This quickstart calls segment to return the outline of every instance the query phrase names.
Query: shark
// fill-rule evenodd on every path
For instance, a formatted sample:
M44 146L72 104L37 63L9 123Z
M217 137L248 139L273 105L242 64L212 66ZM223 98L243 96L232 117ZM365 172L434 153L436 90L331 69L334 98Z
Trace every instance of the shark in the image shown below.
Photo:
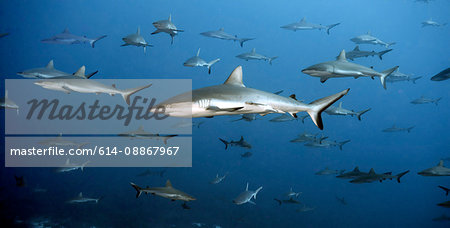
M88 144L89 143L79 143L64 139L64 138L61 133L57 137L48 139L38 142L39 144L47 146L66 146L77 147L78 149Z
M9 33L0 33L0 38L2 38L9 35Z
M249 203L256 205L256 203L252 201L252 198L256 200L256 197L259 192L263 187L262 186L257 189L254 191L252 191L248 189L249 184L247 181L246 190L238 195L232 202L238 205Z
M450 78L450 68L448 68L444 70L437 74L430 78L432 79L429 80L436 81L442 81L446 80Z
M354 179L349 182L352 183L358 184L365 183L369 183L377 181L381 182L384 180L388 179L393 180L391 179L396 179L399 184L400 182L400 178L402 177L410 171L408 170L406 171L398 174L396 175L392 175L392 173L390 172L380 174L376 174L373 168L372 168L367 175L361 176Z
M289 141L295 143L300 142L306 142L313 141L317 138L315 137L319 134L314 134L306 133L306 132L301 134L295 139Z
M178 33L179 32L184 32L184 30L177 29L177 27L173 24L171 16L171 14L170 14L167 20L161 20L154 22L153 21L153 25L156 29L155 31L150 34L152 35L157 34L163 32L169 34L171 37L171 44L173 44L174 38Z
M326 140L325 139L329 137L321 137L320 139L316 139L313 141L308 142L305 144L304 145L309 147L324 148L329 148L338 146L340 150L342 150L344 145L352 140L346 140L341 142Z
M4 109L11 109L16 110L17 114L19 114L19 107L14 101L9 98L8 94L8 90L5 90L5 97L1 98L0 99L0 107Z
M285 97L272 93L246 87L243 82L242 66L238 66L223 84L201 88L175 96L157 105L149 111L154 112L157 110L164 109L166 115L176 117L192 118L193 117L212 117L222 115L235 115L253 113L264 115L272 113L289 113L296 118L298 112L306 111L319 129L323 129L323 124L321 114L324 110L348 93L348 89L327 97L319 99L308 104L302 103L291 97Z
M225 144L225 149L229 148L228 147L228 145L233 146L237 146L242 147L247 149L251 149L252 148L251 144L250 144L244 140L243 136L242 135L239 141L234 141L232 140L229 142L220 138L218 139Z
M136 33L130 34L122 39L125 43L120 46L128 46L130 45L139 47L143 47L143 50L145 54L146 52L146 47L153 47L153 45L148 44L142 36L141 37L140 31L140 27L138 27Z
M157 171L153 171L149 169L148 169L143 172L136 175L138 177L143 177L155 175L162 177L163 177L165 172L167 171L165 170Z
M178 200L187 202L197 200L194 197L184 192L174 188L173 187L170 181L171 180L167 180L166 185L163 187L149 187L143 188L131 182L130 183L132 187L136 190L136 198L137 198L143 193L147 194L150 193L150 194L158 196L169 199L172 201L174 201Z
M311 207L304 205L303 206L303 207L297 209L296 212L307 212L315 210L315 207Z
M243 114L241 117L241 118L234 120L230 121L233 122L243 120L249 122L254 121L252 120L256 120L257 116L257 114L253 113L249 113L251 114Z
M422 78L421 76L417 77L413 77L409 75L402 73L398 70L397 70L394 72L386 78L386 82L394 83L397 82L406 81L410 81L414 84L416 84L416 81L421 78Z
M136 130L125 132L118 134L118 136L127 137L128 137L131 139L144 139L159 140L163 140L164 144L167 145L168 140L174 137L179 136L177 135L166 135L154 134L147 132L143 129L143 126L138 126L140 127Z
M95 43L100 40L108 36L104 35L96 38L88 38L85 36L80 36L72 34L69 31L67 27L62 33L54 35L55 36L41 40L42 43L59 44L76 44L89 43L93 49L95 47Z
M322 30L322 29L326 31L328 35L330 34L330 30L338 25L342 24L340 23L338 23L325 26L320 24L316 24L308 22L307 22L305 17L303 17L299 22L295 22L287 25L281 26L281 28L294 31L301 30L313 30L315 29Z
M336 200L342 204L343 205L347 205L347 203L344 197L340 198L341 197L336 196Z
M392 45L396 44L396 42L387 43L371 35L371 33L370 31L365 34L350 39L351 41L357 44L365 44L380 45L384 46L387 48L388 48Z
M278 56L270 57L268 57L264 55L257 53L255 48L254 48L249 52L240 54L235 57L242 59L243 59L247 61L252 60L261 60L268 61L270 65L272 65L272 61L279 57Z
M356 166L352 171L341 173L340 175L336 176L337 178L348 179L354 179L363 176L364 176L369 174L366 172L362 172L360 171L358 166Z
M447 216L444 214L440 216L432 219L434 221L450 221L450 216Z
M208 71L208 74L211 74L211 69L212 65L220 61L220 58L215 59L209 62L207 62L201 58L199 56L200 52L200 48L199 48L196 55L190 58L183 63L184 66L189 67L207 67Z
M440 160L437 166L432 167L419 172L418 173L419 175L426 176L450 176L450 168L444 167L444 161L442 160Z
M80 169L82 171L83 171L85 167L90 161L87 161L80 165L74 164L72 162L71 164L69 159L67 159L64 165L65 166L60 167L55 170L58 173L62 173L74 171Z
M290 199L284 200L280 200L275 198L273 199L279 203L279 205L280 205L284 204L282 203L287 204L301 204L301 202L297 200L296 200L292 197L288 198Z
M280 115L269 120L271 122L285 122L290 121L297 120L296 118L288 114L283 114L281 115Z
M26 78L43 79L88 79L97 73L99 71L96 71L87 75L85 75L85 66L80 67L76 72L72 74L68 73L55 69L53 60L50 60L48 64L44 67L38 68L34 68L19 72L17 74Z
M297 199L302 193L303 192L297 192L293 191L293 190L292 186L289 191L289 193L288 191L285 195L289 197L294 197L294 195Z
M67 201L65 202L71 204L89 203L95 203L97 204L101 198L94 198L84 197L81 191L78 196Z
M385 90L386 88L385 78L388 76L398 68L398 66L389 69L381 72L378 72L370 68L354 63L348 62L346 58L346 53L343 49L337 58L335 61L330 61L317 64L313 65L302 70L302 72L311 76L320 78L320 82L324 83L326 81L331 78L353 77L356 79L360 77L371 77L372 79L375 77L379 77L382 85Z
M444 190L446 194L447 197L450 191L450 189L439 185L438 187Z
M382 51L378 52L374 51L361 51L358 45L351 51L346 53L346 58L351 60L354 61L354 59L364 57L373 56L378 56L380 60L382 60L382 56L387 53L393 50L394 49L389 49Z
M136 88L128 89L121 90L116 88L115 84L108 86L101 83L93 80L79 79L46 79L37 81L33 83L47 89L57 91L61 91L70 94L71 92L88 93L93 93L97 94L104 93L109 94L112 96L116 94L120 94L128 105L130 105L130 96L138 92L151 86L152 84L141 86Z
M400 132L405 131L409 133L415 126L408 127L406 128L402 128L398 127L394 124L395 125L391 125L393 126L382 130L382 132L390 133L395 132Z
M422 27L430 27L428 26L435 27L442 27L447 25L447 23L443 23L441 24L435 21L434 22L432 18L429 19L422 22Z
M443 202L436 205L443 207L450 208L450 201L445 201L447 202Z
M410 102L410 103L415 104L429 104L433 103L437 106L439 101L443 98L442 97L435 99L427 98L422 95L420 98L415 99Z
M328 175L341 174L345 172L345 170L332 170L327 167L326 168L315 173L315 175Z
M366 109L358 112L354 112L353 110L349 110L342 107L342 102L340 102L338 107L334 106L332 106L328 107L325 111L328 115L346 115L355 116L357 117L360 122L361 120L361 116L367 112L371 110L371 108Z
M224 28L220 28L219 30L214 31L210 31L199 33L202 35L207 37L220 39L225 40L239 41L241 47L243 47L245 41L246 42L252 40L256 39L254 38L238 38L236 34L235 36L229 34L224 31Z
M217 184L221 182L227 177L228 173L226 173L222 176L218 176L220 175L218 173L215 178L211 181L209 182L212 184Z

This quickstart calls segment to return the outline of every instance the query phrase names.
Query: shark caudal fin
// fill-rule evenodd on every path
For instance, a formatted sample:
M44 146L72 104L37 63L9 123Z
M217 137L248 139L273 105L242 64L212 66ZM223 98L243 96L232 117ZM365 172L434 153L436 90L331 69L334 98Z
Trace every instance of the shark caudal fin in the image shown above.
M80 166L80 170L83 171L85 166L91 161L87 161ZM86 144L87 144L87 143L86 142Z
M416 126L412 126L406 129L409 134L410 132L410 131Z
M131 182L130 181L131 186L137 191L136 196L137 199L141 194L142 192L142 188Z
M446 196L448 196L450 189L447 188L439 185L438 187L442 189L446 192Z
M388 48L393 45L397 43L396 42L392 42L390 43L386 43L385 47Z
M381 71L382 75L383 76L380 76L381 83L384 89L386 89L386 84L385 79L396 70L400 67L399 66L395 66L395 67L389 69L382 72Z
M394 49L387 49L389 50L385 50L377 53L377 54L380 59L381 60L382 60L382 56L387 53L393 50Z
M263 187L262 186L258 188L255 192L253 196L253 197L256 201L256 197L260 190L262 190Z
M164 144L167 145L167 141L171 138L178 136L179 135L167 135L169 136L165 136L163 140Z
M340 92L333 95L316 100L310 103L307 112L315 124L319 129L323 130L323 124L322 120L321 113L330 106L345 95L347 94L350 89L346 89L346 90Z
M343 145L351 141L352 140L345 140L347 141L339 142L339 149L342 150L343 149Z
M277 57L278 59L278 56L274 56L274 57L269 58L269 64L272 65L272 61L276 59Z
M278 202L279 205L282 205L282 201L278 199L274 198L274 200Z
M231 144L225 140L224 140L220 138L218 139L225 144L225 151L228 147L228 144Z
M326 26L326 28L327 26L326 31L329 36L330 32L330 29L334 28L336 26L341 24L339 23L335 23L337 24L334 24Z
M211 69L212 65L221 60L220 59L220 58L213 60L208 63L207 62L208 74L211 74Z
M400 183L400 178L409 172L409 170L406 171L401 173L400 173L396 175L397 182Z
M438 98L432 102L435 103L436 107L438 104L438 102L443 98L441 97L439 98Z
M123 91L122 90L122 95L127 104L130 105L130 96L138 92L151 86L153 84L149 84L147 85L131 89L127 89Z
M95 39L89 41L92 48L96 47L95 46L95 43L100 40L108 36L106 35L102 35L104 36L101 36Z
M371 110L371 108L364 110L356 113L356 117L357 117L360 122L361 120L361 115L362 115Z
M254 38L243 38L239 39L240 46L243 47L244 42L252 40L254 40Z
M418 77L412 78L409 80L413 82L413 84L416 84L416 80L421 79L419 78L423 78L420 76Z

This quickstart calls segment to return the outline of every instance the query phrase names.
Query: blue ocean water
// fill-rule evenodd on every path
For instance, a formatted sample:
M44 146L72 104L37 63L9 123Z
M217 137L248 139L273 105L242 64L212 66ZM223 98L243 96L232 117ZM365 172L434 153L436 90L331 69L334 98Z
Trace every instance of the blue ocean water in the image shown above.
M279 123L269 122L276 114L267 115L251 122L235 121L239 116L193 119L204 124L193 128L193 168L154 168L167 171L163 176L136 177L147 168L89 168L59 175L48 168L1 168L1 219L5 226L30 226L25 222L41 217L51 219L56 227L190 227L193 222L205 223L207 227L334 227L448 227L449 222L436 222L431 220L443 214L450 216L450 210L435 204L450 200L437 185L450 186L449 177L425 177L417 175L419 171L436 165L440 159L449 157L449 97L448 81L436 82L428 79L450 65L449 26L422 28L421 22L430 18L442 23L449 22L450 1L437 0L424 3L411 0L386 1L317 1L4 1L0 2L0 33L11 33L0 40L2 78L21 78L16 72L45 65L53 58L57 69L73 73L83 64L89 73L98 69L98 78L143 78L192 79L194 89L222 83L236 66L242 65L245 86L266 91L284 90L282 96L296 95L297 99L307 102L350 88L348 95L341 99L346 108L358 110L372 108L361 120L349 117L323 115L325 129L321 132L308 117L304 124L299 120ZM381 71L398 65L401 72L423 77L414 84L409 82L389 83L384 91L378 79L358 78L330 79L322 84L319 79L303 74L301 70L316 63L333 60L343 48L348 52L356 46L349 39L368 32L382 40L396 43L380 62L377 56L358 59L354 62ZM331 176L317 176L316 172L325 168L351 171L356 165L364 172L373 167L377 173L411 171L399 182L386 180L382 183L356 184ZM188 204L192 209L182 209L181 203L146 194L137 199L129 181L146 186L163 186L168 178L174 186L198 198ZM320 149L288 142L304 131L323 134L336 141L352 140L341 149L337 148ZM91 48L88 44L74 45L41 44L40 40L61 32L66 28L75 34L91 37L108 36ZM313 23L327 24L342 23L327 34L323 31L288 31L279 27L304 18ZM172 46L168 34L149 35L155 30L151 22L168 18L170 13L175 26L185 31L175 37ZM121 47L122 37L135 32L139 25L145 39L155 47L147 47L147 53L136 47ZM237 42L212 39L198 34L221 28L234 36L256 38L240 47ZM280 205L273 199L282 197L291 188L302 193L298 200L315 210L301 213L296 205ZM204 60L222 59L213 66L210 76L205 68L186 68L181 63L196 54L198 47ZM234 205L232 201L245 187L248 181L251 191L263 185L255 204ZM271 65L263 61L245 61L234 57L253 48L268 56L279 56ZM80 192L88 196L103 196L98 204L68 205L64 202ZM238 140L242 135L252 146L251 150L233 147L226 150L218 138ZM438 105L414 105L409 102L423 95L432 98L443 97ZM416 125L410 133L383 133L382 130L394 124L403 127ZM227 172L229 176L221 183L214 186L208 183L216 176ZM27 188L15 187L14 175L26 177ZM385 50L382 46L360 45L362 50ZM47 189L47 193L33 193L34 186ZM344 197L348 205L342 205L335 197ZM247 150L254 154L248 158L241 157Z

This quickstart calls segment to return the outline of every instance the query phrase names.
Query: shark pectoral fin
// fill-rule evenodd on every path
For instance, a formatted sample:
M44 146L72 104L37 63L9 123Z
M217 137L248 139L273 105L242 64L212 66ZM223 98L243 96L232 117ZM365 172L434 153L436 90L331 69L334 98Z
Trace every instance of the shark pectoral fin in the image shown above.
M151 35L153 35L164 31L162 31L162 30L158 29L151 33Z
M70 94L70 92L74 91L69 88L65 86L62 87L63 91L67 94Z
M207 110L216 111L220 111L233 112L241 109L245 107L237 107L225 108L221 108L217 106L210 106L205 109Z
M320 77L320 82L322 83L326 82L328 78L326 77Z
M254 205L256 205L256 203L250 200L248 202Z

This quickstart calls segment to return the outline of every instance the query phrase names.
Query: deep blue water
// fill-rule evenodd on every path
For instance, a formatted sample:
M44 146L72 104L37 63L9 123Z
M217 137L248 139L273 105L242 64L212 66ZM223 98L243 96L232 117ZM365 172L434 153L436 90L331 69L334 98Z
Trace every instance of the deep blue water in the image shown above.
M245 86L268 91L284 90L283 97L295 93L298 99L307 102L350 88L349 94L341 99L346 108L358 110L373 108L359 121L355 118L323 114L325 129L321 132L310 120L275 123L269 121L275 114L268 115L251 122L230 122L240 116L194 119L194 123L204 121L200 128L193 128L193 168L167 168L166 176L135 177L146 168L88 168L65 174L57 174L48 168L0 168L2 223L10 225L15 221L44 216L67 227L190 227L192 222L198 222L226 227L447 227L449 222L435 222L431 219L444 214L450 216L450 210L435 205L449 199L437 185L450 186L450 177L425 177L417 175L419 171L436 165L441 158L450 157L449 142L450 91L448 81L435 82L428 79L450 65L450 26L421 28L421 22L430 18L439 22L450 22L450 1L436 0L427 4L410 0L386 1L317 1L1 1L0 6L0 33L9 32L9 36L0 39L1 61L0 71L2 78L21 78L16 72L46 65L50 59L54 59L56 68L71 73L85 64L89 73L99 69L98 78L173 78L192 79L194 89L222 83L236 66L243 65ZM399 65L401 72L423 77L415 84L404 82L387 85L387 90L383 89L378 79L358 78L331 79L323 84L316 78L303 74L301 70L313 64L334 59L342 49L349 51L355 47L349 39L368 32L384 41L396 43L382 61L373 56L354 61L380 71ZM352 170L356 165L363 171L373 168L378 172L398 172L410 170L400 184L394 181L356 185L332 176L320 176L313 174L323 168ZM157 197L144 195L135 200L135 192L129 185L130 181L149 186L163 186L168 178L174 186L195 196L197 200L189 203L191 210L183 210L180 203ZM340 151L337 147L322 150L288 142L304 131L323 134L335 141L352 140ZM92 48L88 45L60 45L44 44L39 41L62 31L67 27L74 34L95 37L108 34ZM323 31L287 31L279 27L297 21L304 17L310 22L325 24L342 23L327 34ZM170 13L177 28L185 30L176 36L172 46L168 34L149 35L154 29L152 22L167 18ZM279 205L272 199L281 197L291 188L304 193L298 199L316 210L303 213L296 212L297 205ZM245 43L243 49L236 42L207 38L198 33L223 28L230 34L257 39ZM146 54L138 47L120 47L123 37L136 31L138 25L146 41L153 45ZM181 64L196 53L198 48L202 48L201 57L208 61L218 57L222 60L215 64L209 76L206 68L188 68ZM255 204L234 205L231 200L244 190L248 181L252 190L263 185ZM241 135L252 145L252 158L240 158L246 149L234 147L226 150L218 138L238 140ZM81 191L86 195L105 197L97 204L72 206L63 203ZM263 61L245 61L234 57L252 49L269 56L280 56L271 65ZM422 95L432 98L443 97L438 105L414 105L409 102ZM416 126L409 134L405 132L388 134L380 131L393 125ZM14 175L25 176L27 188L15 187ZM217 174L230 173L219 185L208 184ZM384 50L383 46L359 45L364 50ZM48 193L36 194L31 191L36 186L48 189ZM347 205L339 204L335 196L345 197Z

